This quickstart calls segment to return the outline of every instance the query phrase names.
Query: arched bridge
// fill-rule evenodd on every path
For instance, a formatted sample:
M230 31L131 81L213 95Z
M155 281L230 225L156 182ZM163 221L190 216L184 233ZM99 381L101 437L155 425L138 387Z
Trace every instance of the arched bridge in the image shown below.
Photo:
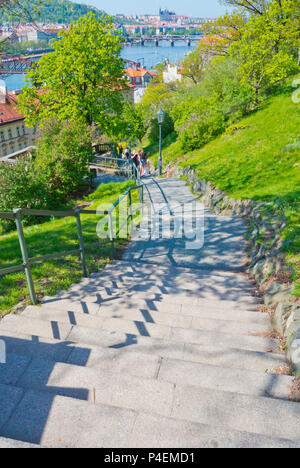
M198 36L193 36L171 35L162 35L156 36L143 36L139 38L137 37L133 37L127 36L126 41L126 45L139 45L144 46L148 42L154 43L158 48L161 41L168 41L173 48L176 41L182 41L186 42L189 47L195 42L199 42L201 38Z
M35 55L29 54L31 55L18 55L14 56L10 55L0 55L0 76L5 77L3 76L8 76L14 74L25 74L29 71L31 67L35 66L39 59L45 54L49 53L50 51L40 53L36 53ZM130 60L124 59L126 66L134 68L140 68L141 64Z

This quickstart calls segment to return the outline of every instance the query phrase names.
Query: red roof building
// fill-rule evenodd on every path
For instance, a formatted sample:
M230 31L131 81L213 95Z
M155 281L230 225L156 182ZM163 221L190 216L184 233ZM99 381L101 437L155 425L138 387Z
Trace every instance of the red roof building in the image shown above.
M0 85L0 160L9 155L22 152L25 148L27 149L33 145L34 139L34 130L26 127L24 115L19 112L16 107L18 102L18 96L17 92L7 92L3 81Z
M125 72L131 84L135 86L145 86L151 82L154 78L156 74L144 68L140 68L136 69L134 68L130 68L126 70L125 71Z

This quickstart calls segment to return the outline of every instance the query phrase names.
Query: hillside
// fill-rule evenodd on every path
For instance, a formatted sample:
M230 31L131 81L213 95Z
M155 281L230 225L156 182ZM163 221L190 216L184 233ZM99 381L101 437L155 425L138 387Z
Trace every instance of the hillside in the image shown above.
M300 138L299 130L300 126L300 104L295 104L292 99L292 93L296 90L290 86L291 80L274 93L259 109L241 120L235 125L229 127L225 133L208 144L201 149L183 155L174 134L165 139L163 154L164 164L177 160L179 164L185 167L190 166L198 173L200 177L210 181L226 192L231 197L239 199L270 200L280 199L284 205L288 224L284 234L285 247L289 260L292 264L297 265L300 277ZM157 148L148 146L148 154L153 156L154 162L158 159ZM300 286L297 292L300 296Z
M77 3L67 0L53 0L43 1L37 12L35 10L35 5L31 2L27 0L20 0L20 2L29 13L34 21L45 23L58 23L62 24L67 23L67 24L77 20L81 17L90 12L93 12L97 15L101 15L103 12L94 7L89 6ZM0 22L10 21L12 18L10 14L4 11L0 11Z

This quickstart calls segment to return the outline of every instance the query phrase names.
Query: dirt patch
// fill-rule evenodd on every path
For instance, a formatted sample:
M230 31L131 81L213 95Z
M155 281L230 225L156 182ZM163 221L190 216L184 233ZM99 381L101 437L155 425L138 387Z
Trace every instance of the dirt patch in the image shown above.
M282 375L291 376L292 374L292 370L290 365L286 364L286 365L279 366L274 369L265 371L268 373Z

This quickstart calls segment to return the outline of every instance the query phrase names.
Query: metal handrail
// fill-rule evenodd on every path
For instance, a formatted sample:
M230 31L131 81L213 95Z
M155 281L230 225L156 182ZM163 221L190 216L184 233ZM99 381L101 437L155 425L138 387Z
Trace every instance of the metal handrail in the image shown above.
M31 301L34 306L37 302L33 279L31 269L31 265L45 260L53 259L80 254L83 276L88 277L87 271L85 253L88 249L99 246L111 244L112 258L115 252L114 243L124 225L130 221L133 226L133 217L131 192L138 189L140 202L143 211L144 186L142 184L137 186L131 187L106 211L90 210L79 209L63 211L24 209L14 209L13 212L0 212L0 219L10 219L15 220L17 229L18 236L23 262L23 264L0 269L0 276L4 276L21 271L25 272ZM51 216L56 218L75 217L77 222L77 231L79 248L73 250L51 254L34 257L29 257L22 222L21 216L40 216L47 217ZM108 216L109 232L109 240L104 242L94 242L85 246L83 239L81 219L81 215L89 215ZM115 234L113 230L113 224L112 213L127 196L129 201L129 214L125 221Z

